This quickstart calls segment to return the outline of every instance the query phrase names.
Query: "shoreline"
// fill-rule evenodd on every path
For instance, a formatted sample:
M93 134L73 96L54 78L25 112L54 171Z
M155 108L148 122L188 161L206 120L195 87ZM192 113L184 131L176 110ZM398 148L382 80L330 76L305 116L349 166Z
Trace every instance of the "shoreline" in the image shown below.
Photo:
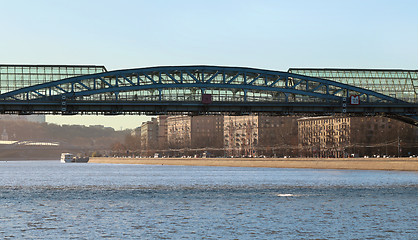
M251 167L274 168L298 168L321 169L358 170L381 170L404 171L418 171L418 158L124 158L102 157L91 157L88 163L117 164L131 164L154 165L168 165L191 166L209 166L232 167Z

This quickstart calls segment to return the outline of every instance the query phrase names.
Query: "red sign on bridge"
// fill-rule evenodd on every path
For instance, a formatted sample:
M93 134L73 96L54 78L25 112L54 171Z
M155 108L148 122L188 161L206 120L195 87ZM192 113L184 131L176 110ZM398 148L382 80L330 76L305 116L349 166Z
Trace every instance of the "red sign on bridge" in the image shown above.
M350 98L350 104L353 105L358 105L360 104L360 100L359 95L351 95Z

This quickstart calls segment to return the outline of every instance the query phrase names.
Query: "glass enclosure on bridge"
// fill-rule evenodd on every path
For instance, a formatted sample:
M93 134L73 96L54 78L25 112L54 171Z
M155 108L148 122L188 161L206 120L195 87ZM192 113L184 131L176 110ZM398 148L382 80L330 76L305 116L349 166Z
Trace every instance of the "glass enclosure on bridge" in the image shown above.
M8 92L25 87L72 77L90 74L105 72L107 71L104 66L84 65L15 65L0 65L0 94Z
M290 68L289 71L291 73L314 77L326 79L343 83L367 89L393 97L405 101L414 103L418 102L417 94L418 88L418 70L394 70L372 69L325 69L303 68Z

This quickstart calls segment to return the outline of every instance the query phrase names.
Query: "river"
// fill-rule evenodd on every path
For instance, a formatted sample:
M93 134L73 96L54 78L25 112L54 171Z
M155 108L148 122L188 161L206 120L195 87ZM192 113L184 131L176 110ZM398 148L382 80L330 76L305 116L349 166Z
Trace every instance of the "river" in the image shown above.
M63 164L56 161L2 161L0 165L0 238L5 239L219 239L417 239L418 172L346 170L328 170L259 168L171 166L77 163Z

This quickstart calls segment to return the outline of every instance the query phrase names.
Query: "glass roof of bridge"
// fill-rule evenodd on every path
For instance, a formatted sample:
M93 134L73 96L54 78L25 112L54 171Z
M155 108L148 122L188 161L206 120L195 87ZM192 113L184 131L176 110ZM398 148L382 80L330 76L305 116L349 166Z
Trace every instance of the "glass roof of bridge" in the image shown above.
M72 77L89 74L99 73L108 71L104 66L84 65L0 65L0 94L15 90L20 88L43 83L62 79Z
M417 96L418 86L418 70L394 70L372 69L326 69L304 68L290 68L289 71L291 73L331 80L367 89L374 91L393 97L409 102L418 102Z

